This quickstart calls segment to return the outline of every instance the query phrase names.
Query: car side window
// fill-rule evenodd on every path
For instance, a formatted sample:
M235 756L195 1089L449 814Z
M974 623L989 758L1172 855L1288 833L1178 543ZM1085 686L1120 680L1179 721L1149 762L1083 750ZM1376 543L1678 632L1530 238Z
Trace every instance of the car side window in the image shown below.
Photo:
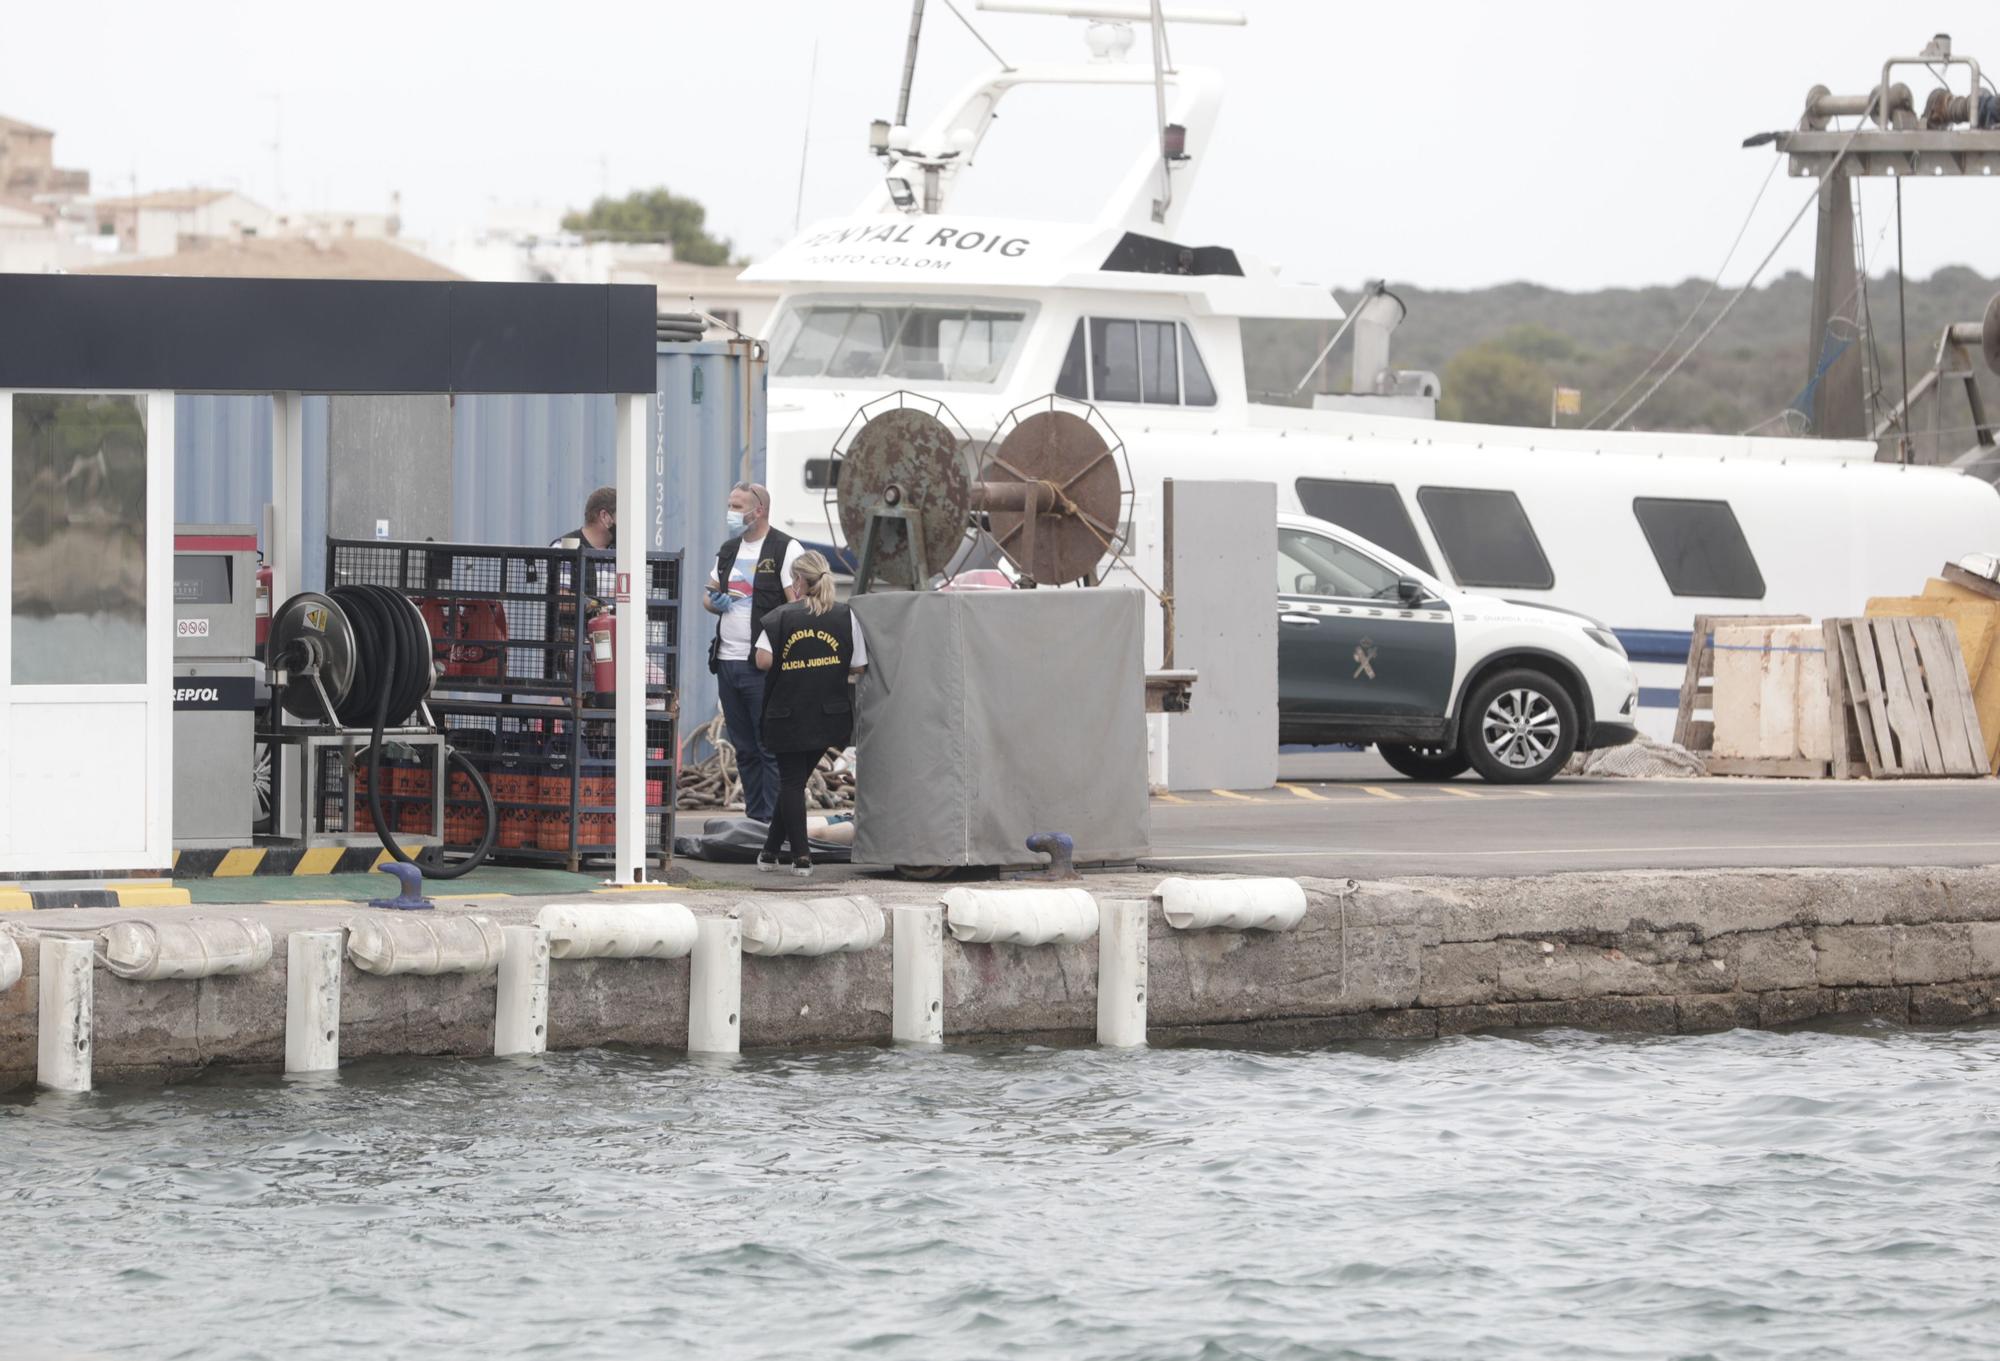
M1318 534L1281 527L1278 532L1277 572L1280 595L1307 595L1366 600L1395 600L1401 574L1345 544Z

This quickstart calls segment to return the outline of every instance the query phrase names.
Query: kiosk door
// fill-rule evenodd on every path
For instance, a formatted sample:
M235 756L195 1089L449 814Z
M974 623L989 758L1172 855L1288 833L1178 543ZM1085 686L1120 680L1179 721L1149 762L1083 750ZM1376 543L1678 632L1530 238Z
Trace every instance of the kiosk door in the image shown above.
M0 525L8 526L7 552L0 554L0 597L8 607L0 630L0 871L75 871L81 875L168 867L171 863L171 730L173 394L163 393L12 392L0 392Z

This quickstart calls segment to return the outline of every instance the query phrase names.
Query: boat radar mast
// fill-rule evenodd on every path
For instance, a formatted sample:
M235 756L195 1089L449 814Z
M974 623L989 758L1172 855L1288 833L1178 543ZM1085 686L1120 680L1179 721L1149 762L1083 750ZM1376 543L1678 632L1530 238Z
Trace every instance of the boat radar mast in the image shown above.
M918 135L906 123L925 1L914 0L895 120L875 119L870 124L869 150L885 163L883 187L863 212L894 210L912 216L944 213L955 176L970 165L1004 93L1023 84L1152 84L1159 146L1147 156L1139 178L1158 189L1144 204L1149 223L1170 231L1175 218L1174 174L1193 158L1189 128L1205 133L1220 97L1201 74L1176 69L1166 35L1169 23L1243 26L1245 16L1227 9L1167 9L1157 0L1146 4L1066 3L1062 0L977 0L980 11L1068 18L1089 22L1085 37L1092 61L1084 68L1019 69L1008 64L954 6L953 11L1000 65L1000 71L966 91L952 112ZM1135 40L1132 24L1148 24L1151 37L1151 73L1123 63ZM1169 87L1176 93L1170 109Z

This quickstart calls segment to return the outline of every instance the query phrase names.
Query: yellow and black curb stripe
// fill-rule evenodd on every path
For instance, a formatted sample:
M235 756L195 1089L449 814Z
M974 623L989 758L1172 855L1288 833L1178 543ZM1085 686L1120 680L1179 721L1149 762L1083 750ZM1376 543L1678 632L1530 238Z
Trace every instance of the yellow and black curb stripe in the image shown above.
M172 870L178 878L214 878L289 875L325 875L369 872L390 859L387 851L377 847L349 848L335 847L307 848L249 848L176 850Z
M34 889L15 886L0 886L0 912L77 908L125 908L190 906L190 890L175 886L171 881L156 880L88 888Z

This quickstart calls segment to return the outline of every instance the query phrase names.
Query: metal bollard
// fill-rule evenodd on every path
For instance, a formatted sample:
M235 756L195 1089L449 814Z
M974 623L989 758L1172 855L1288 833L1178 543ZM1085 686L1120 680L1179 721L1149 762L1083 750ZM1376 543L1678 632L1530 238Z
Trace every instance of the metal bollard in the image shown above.
M942 1044L943 952L945 910L940 906L893 907L894 927L892 946L893 990L893 1039L900 1043L932 1045Z
M84 1092L91 1090L94 1005L94 948L91 940L45 937L40 942L39 1020L37 1081L40 1086L57 1091Z
M1097 1038L1100 1045L1119 1047L1140 1047L1146 1044L1147 1012L1147 957L1150 902L1143 899L1102 901L1099 905L1097 1008Z
M736 1055L740 1050L742 930L739 918L733 915L698 917L697 933L690 961L688 1050L693 1053Z
M503 927L504 950L497 970L497 999L494 1044L495 1056L544 1053L546 1049L550 969L549 931L535 925Z
M287 942L288 971L285 1045L287 1073L337 1070L339 1063L340 994L345 932L339 931L293 932Z

